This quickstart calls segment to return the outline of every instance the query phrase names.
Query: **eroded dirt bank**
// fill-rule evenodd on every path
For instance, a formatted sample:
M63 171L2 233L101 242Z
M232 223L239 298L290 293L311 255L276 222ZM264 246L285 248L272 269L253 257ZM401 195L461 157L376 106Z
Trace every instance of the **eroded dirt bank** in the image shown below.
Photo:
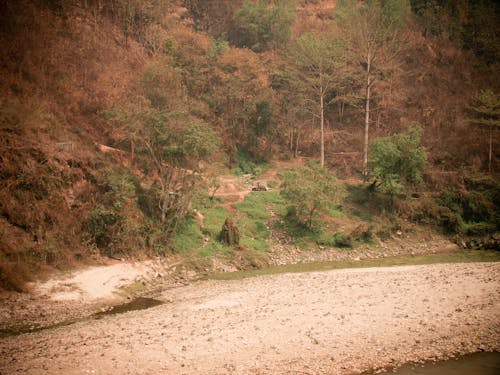
M0 374L159 374L264 374L287 373L310 374L350 374L372 369L394 367L406 362L439 359L481 350L500 351L500 263L473 263L344 270L267 276L228 282L208 281L166 291L161 297L169 303L146 310L82 322L69 326L0 340Z

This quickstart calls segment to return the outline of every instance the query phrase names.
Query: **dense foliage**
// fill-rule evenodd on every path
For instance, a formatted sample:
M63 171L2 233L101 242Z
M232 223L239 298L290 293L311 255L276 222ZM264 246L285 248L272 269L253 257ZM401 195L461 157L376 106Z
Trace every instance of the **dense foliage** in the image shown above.
M425 151L421 145L421 128L414 127L406 132L394 136L375 139L372 145L372 151L370 163L370 176L375 180L372 185L379 188L385 193L392 195L398 194L406 188L415 188L416 184L422 182L422 177L426 161L426 155Z
M289 40L291 33L291 27L295 19L295 5L294 1L286 0L279 0L270 4L269 0L261 0L255 1L245 0L242 6L235 14L233 24L230 30L229 36L231 41L237 46L250 48L256 52L260 52L274 48L283 47Z
M313 220L316 214L327 209L338 202L340 198L340 190L338 182L334 175L316 163L311 163L308 166L290 170L285 173L281 187L281 195L290 202L291 206L289 213L294 218L301 220L310 230L313 225Z

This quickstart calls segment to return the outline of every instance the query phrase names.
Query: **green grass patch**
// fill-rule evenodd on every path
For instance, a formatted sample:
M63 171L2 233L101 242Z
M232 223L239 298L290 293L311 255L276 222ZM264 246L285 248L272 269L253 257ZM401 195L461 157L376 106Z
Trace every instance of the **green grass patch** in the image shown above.
M335 205L331 207L327 207L327 214L331 217L335 218L342 217L344 216L343 207L340 205Z
M235 208L248 215L251 219L268 220L270 216L267 205L275 211L279 213L285 212L286 205L285 201L276 190L272 192L253 192L247 195L244 201L239 203L235 204Z
M214 206L212 207L204 208L200 210L204 217L203 223L204 225L204 232L214 238L218 235L223 225L225 220L229 215L228 211L224 207L220 206Z
M370 214L361 210L354 208L350 211L351 216L352 215L355 216L360 219L367 222L373 222L374 220L373 216Z
M187 216L180 224L173 239L173 245L175 252L180 253L188 253L202 246L203 241L203 237L198 225L192 217Z
M246 236L242 238L241 237L240 243L243 247L253 249L257 251L268 251L269 249L269 244L267 240L262 238L250 237L246 237Z
M269 231L265 223L271 218L270 208L277 212L285 212L285 202L278 192L252 192L246 196L244 201L235 205L235 208L241 213L237 218L236 223L240 231L240 243L243 247L259 251L267 251L269 248Z
M230 254L235 250L231 247L230 247L215 239L210 241L207 244L199 250L198 255L202 257L208 257L216 255L228 255Z
M325 271L338 269L359 268L386 267L412 265L420 265L444 263L461 263L484 262L500 262L500 252L496 251L480 250L462 250L454 252L435 254L412 256L396 257L355 261L327 262L308 263L278 266L253 270L248 270L229 273L218 273L207 276L206 279L221 280L237 280L257 276L287 273L295 273Z
M267 220L270 218L270 214L267 210L262 200L259 196L260 194L253 192L246 196L244 201L236 204L234 206L237 210L241 212L246 214L249 218L254 219L263 220Z
M269 247L268 241L269 237L269 232L264 222L256 220L253 220L243 216L239 216L237 221L237 225L240 231L240 244L245 247L251 248L257 250L267 251Z

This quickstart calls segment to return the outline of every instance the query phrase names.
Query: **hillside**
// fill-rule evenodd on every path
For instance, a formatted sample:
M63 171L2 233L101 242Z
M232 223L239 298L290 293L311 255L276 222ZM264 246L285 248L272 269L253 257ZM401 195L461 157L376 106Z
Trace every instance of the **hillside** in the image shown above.
M339 8L335 1L305 0L294 2L206 1L192 0L146 1L20 0L0 3L0 74L0 288L22 290L25 282L44 269L109 258L139 258L177 254L206 255L234 253L216 239L226 216L235 218L242 235L241 245L249 256L238 263L239 268L267 265L269 248L283 241L303 250L338 246L343 235L351 238L346 247L356 247L359 242L384 241L411 227L410 232L426 231L431 224L439 235L496 236L499 215L498 156L497 114L489 117L490 126L475 126L470 122L480 92L498 92L498 35L490 35L498 26L498 6L491 0L458 8L445 1L439 13L430 13L432 1L402 2L408 7L398 29L381 21L389 17L377 2L381 16L374 27L396 43L393 49L382 48L373 70L368 122L363 72L370 73L359 59L359 42L343 20L360 20L356 8ZM369 169L363 159L373 139L403 133L419 122L427 160L422 183L398 192L395 200L380 190L369 196L367 189L375 177L361 175ZM325 168L342 179L337 206L318 216L317 228L310 221L305 235L286 218L288 210L278 190L288 167L298 167L301 160L319 159L323 149ZM231 169L233 175L252 174L273 189L265 199L253 194L237 204L217 193ZM315 96L315 66L301 57L301 46L311 46L322 38L338 44L321 46L319 56L337 64L323 74L336 89L323 91L321 113ZM430 23L435 18L442 20L443 30L431 30ZM235 179L235 183L247 183L246 190L252 187L248 179ZM204 226L198 226L197 212L204 216ZM450 191L446 197L438 196L442 190ZM369 142L364 138L370 124ZM259 176L267 168L274 172Z

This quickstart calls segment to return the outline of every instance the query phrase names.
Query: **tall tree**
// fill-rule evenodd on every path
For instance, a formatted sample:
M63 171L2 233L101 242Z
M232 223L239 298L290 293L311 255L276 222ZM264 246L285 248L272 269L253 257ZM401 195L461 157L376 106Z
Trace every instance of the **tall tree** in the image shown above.
M324 135L325 123L325 113L326 107L335 99L330 99L330 95L341 82L343 75L345 59L344 46L340 40L324 33L311 33L304 34L297 39L292 49L292 55L296 68L295 78L299 88L302 91L304 100L303 106L307 109L320 121L320 165L324 168L325 158L325 139Z
M337 5L335 23L340 27L348 42L348 46L353 67L357 70L363 86L364 116L363 163L363 175L368 176L368 153L371 103L373 92L377 82L388 78L398 65L399 58L406 47L404 32L407 18L411 10L409 0L366 0L362 2L355 0L341 0Z
M474 96L474 105L470 109L475 114L474 118L469 120L469 122L487 127L489 131L488 164L488 170L490 174L492 171L493 139L494 132L500 128L500 96L491 90L483 90Z
M186 213L193 191L199 161L207 158L216 151L219 141L218 137L208 124L201 123L184 111L161 111L150 107L136 108L132 106L128 108L120 108L110 112L110 119L125 130L125 139L133 144L140 163L146 173L150 173L155 178L157 186L153 189L161 222L166 227L166 231L169 235L174 232L177 225Z
M271 74L271 87L276 94L279 105L277 115L279 126L281 131L282 139L287 141L290 153L294 159L298 156L299 148L306 129L303 125L310 116L303 108L304 98L300 88L300 84L297 79L293 79L296 75L292 74L291 70L288 65L283 65Z

